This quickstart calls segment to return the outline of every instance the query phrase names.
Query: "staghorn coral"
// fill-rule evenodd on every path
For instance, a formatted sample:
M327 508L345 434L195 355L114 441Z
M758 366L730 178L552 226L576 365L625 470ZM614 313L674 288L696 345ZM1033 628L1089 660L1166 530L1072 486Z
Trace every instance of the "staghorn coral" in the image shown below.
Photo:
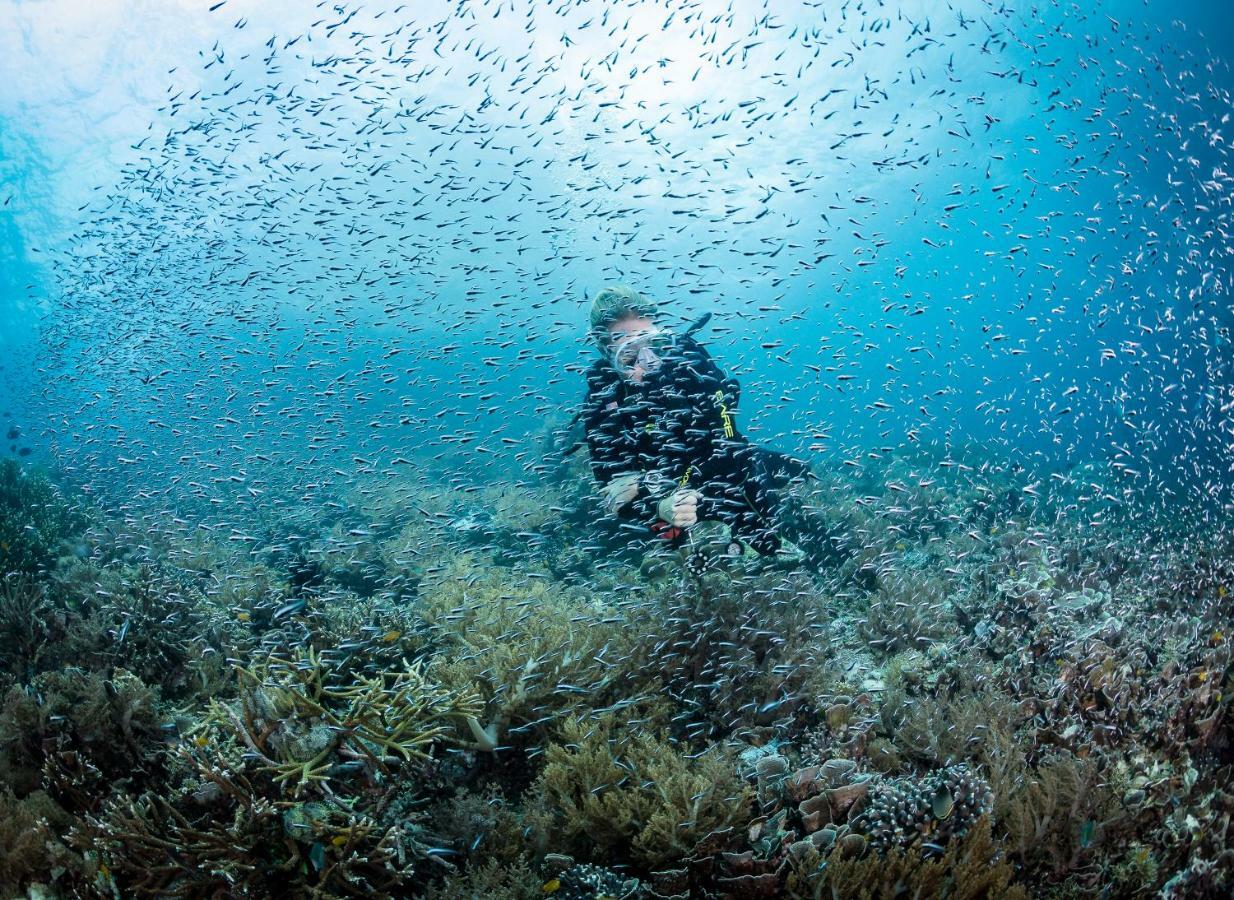
M318 612L314 626L315 635L321 644L342 654L348 654L363 660L366 664L380 660L384 665L391 665L403 658L417 658L429 650L431 639L413 605L402 601L398 595L382 591L368 597L362 597L334 588L327 588L314 598Z
M246 560L238 565L212 570L202 588L204 594L215 608L229 611L233 618L240 617L240 621L262 622L270 620L275 612L292 597L292 588L285 575L261 563L253 563Z
M43 585L29 576L13 572L0 575L0 671L28 682L39 668L40 658L49 641L53 639L55 623L50 614L51 610Z
M289 895L328 897L355 896L387 897L417 876L416 863L425 856L410 830L394 826L384 827L336 799L310 806L289 806L266 796L258 785L243 773L193 757L202 783L193 792L167 798L156 792L115 799L71 835L75 845L102 853L115 887L129 897L196 897L220 895L264 896Z
M389 575L382 557L382 532L375 523L364 521L357 526L350 521L337 522L306 554L307 559L321 574L325 581L362 596L369 596L386 586Z
M475 694L450 690L428 681L416 666L400 671L340 678L338 672L311 648L300 657L288 660L271 657L250 668L237 668L241 695L234 704L213 703L213 723L229 728L255 757L257 771L269 773L276 783L284 784L292 796L299 796L312 786L323 788L334 772L361 769L371 776L390 772L392 764L427 759L433 743L449 738L459 722L480 712Z
M1110 880L1114 891L1121 896L1134 896L1146 894L1161 881L1159 864L1150 847L1134 841L1110 869Z
M965 761L977 766L987 775L996 801L994 821L1002 821L1007 800L1023 781L1027 742L1019 734L1025 717L1018 706L1005 696L962 693L943 699L927 694L914 694L907 689L902 671L894 671L888 682L888 692L880 709L881 726L898 755L933 767Z
M226 645L213 627L213 618L199 597L185 590L170 577L157 573L150 566L142 565L123 572L121 578L122 590L115 592L99 589L95 591L96 615L110 638L99 652L104 663L123 664L146 682L159 685L165 694L172 696L192 687L188 663L208 655L222 655Z
M430 881L439 862L412 812L437 746L448 741L462 719L479 711L476 696L448 691L426 680L418 668L362 673L335 666L310 649L292 660L271 656L237 669L238 697L231 702L214 701L208 722L190 731L176 751L175 788L118 796L86 818L73 837L80 847L99 846L119 888L133 897L207 896L239 886L250 896L289 892L309 896L394 896Z
M738 822L748 811L753 793L737 778L730 760L717 748L685 757L679 748L645 730L624 729L612 713L592 718L571 717L560 726L558 739L545 750L546 767L531 791L543 796L558 818L552 835L556 846L576 851L580 856L603 859L609 854L627 854L640 863L651 866L687 855L701 837L716 829Z
M162 562L123 561L100 548L90 558L64 558L45 586L52 607L43 621L55 627L55 638L42 654L42 668L51 669L76 664L101 671L120 664L158 687L167 699L185 703L195 696L209 696L226 690L225 677L231 673L225 659L247 654L258 643L249 612L223 608L212 591L213 577L202 579ZM228 583L239 584L240 575L229 576Z

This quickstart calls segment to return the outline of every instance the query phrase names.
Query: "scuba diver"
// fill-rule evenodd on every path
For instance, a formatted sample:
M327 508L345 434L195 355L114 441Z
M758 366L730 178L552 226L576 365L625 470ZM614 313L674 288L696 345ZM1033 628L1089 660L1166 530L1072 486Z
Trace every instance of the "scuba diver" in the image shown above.
M809 475L808 465L749 442L737 429L735 415L741 389L737 381L725 375L693 335L710 317L709 313L678 336L656 325L657 304L624 284L604 287L590 305L590 336L602 354L587 371L587 394L580 415L595 477L600 485L606 512L645 528L674 548L687 542L695 524L713 519L729 526L728 555L769 556L791 564L802 559L800 549L776 533L773 521L781 490L793 479Z

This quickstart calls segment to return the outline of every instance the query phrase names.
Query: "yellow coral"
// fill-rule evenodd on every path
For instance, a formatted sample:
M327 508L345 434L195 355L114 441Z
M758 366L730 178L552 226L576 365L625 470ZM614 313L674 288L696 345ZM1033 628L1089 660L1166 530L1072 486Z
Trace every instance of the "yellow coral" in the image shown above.
M952 900L1028 900L1029 894L1022 886L1011 884L1016 872L992 839L989 821L982 817L963 839L952 842L942 858L928 858L916 847L883 855L869 854L861 858L852 858L839 846L824 861L816 851L808 851L795 860L787 882L786 898L844 897L848 900L896 900L903 897L946 897Z
M480 572L470 557L463 556L426 586L419 612L440 646L427 668L432 679L457 690L476 689L485 702L483 721L472 721L469 729L478 747L489 751L510 738L511 727L530 732L582 704L593 706L602 701L619 670L614 665L628 639L620 617L606 604L531 573Z
M627 729L612 712L598 717L572 717L563 723L557 740L547 748L545 768L533 789L558 812L558 836L562 842L598 859L615 849L628 850L636 861L651 866L686 856L703 836L719 828L739 822L750 813L753 791L738 778L731 760L716 748L694 755L643 728Z

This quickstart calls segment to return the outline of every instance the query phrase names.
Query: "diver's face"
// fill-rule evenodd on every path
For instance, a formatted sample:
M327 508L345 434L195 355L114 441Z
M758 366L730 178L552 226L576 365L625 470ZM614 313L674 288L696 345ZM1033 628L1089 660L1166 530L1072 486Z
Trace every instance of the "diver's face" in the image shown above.
M655 333L658 329L651 319L645 316L631 315L612 322L608 327L608 347L610 351L618 347L621 343L642 335ZM636 361L627 368L618 366L618 371L632 382L641 383L648 372L640 362Z

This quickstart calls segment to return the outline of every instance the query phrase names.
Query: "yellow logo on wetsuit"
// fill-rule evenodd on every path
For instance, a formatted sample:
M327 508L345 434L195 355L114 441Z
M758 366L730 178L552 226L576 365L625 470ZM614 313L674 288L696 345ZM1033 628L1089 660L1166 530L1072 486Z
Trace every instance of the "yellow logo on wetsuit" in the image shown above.
M728 410L725 401L723 390L717 390L714 395L714 399L719 407L723 427L724 437L729 438L734 437L735 432L731 415Z

